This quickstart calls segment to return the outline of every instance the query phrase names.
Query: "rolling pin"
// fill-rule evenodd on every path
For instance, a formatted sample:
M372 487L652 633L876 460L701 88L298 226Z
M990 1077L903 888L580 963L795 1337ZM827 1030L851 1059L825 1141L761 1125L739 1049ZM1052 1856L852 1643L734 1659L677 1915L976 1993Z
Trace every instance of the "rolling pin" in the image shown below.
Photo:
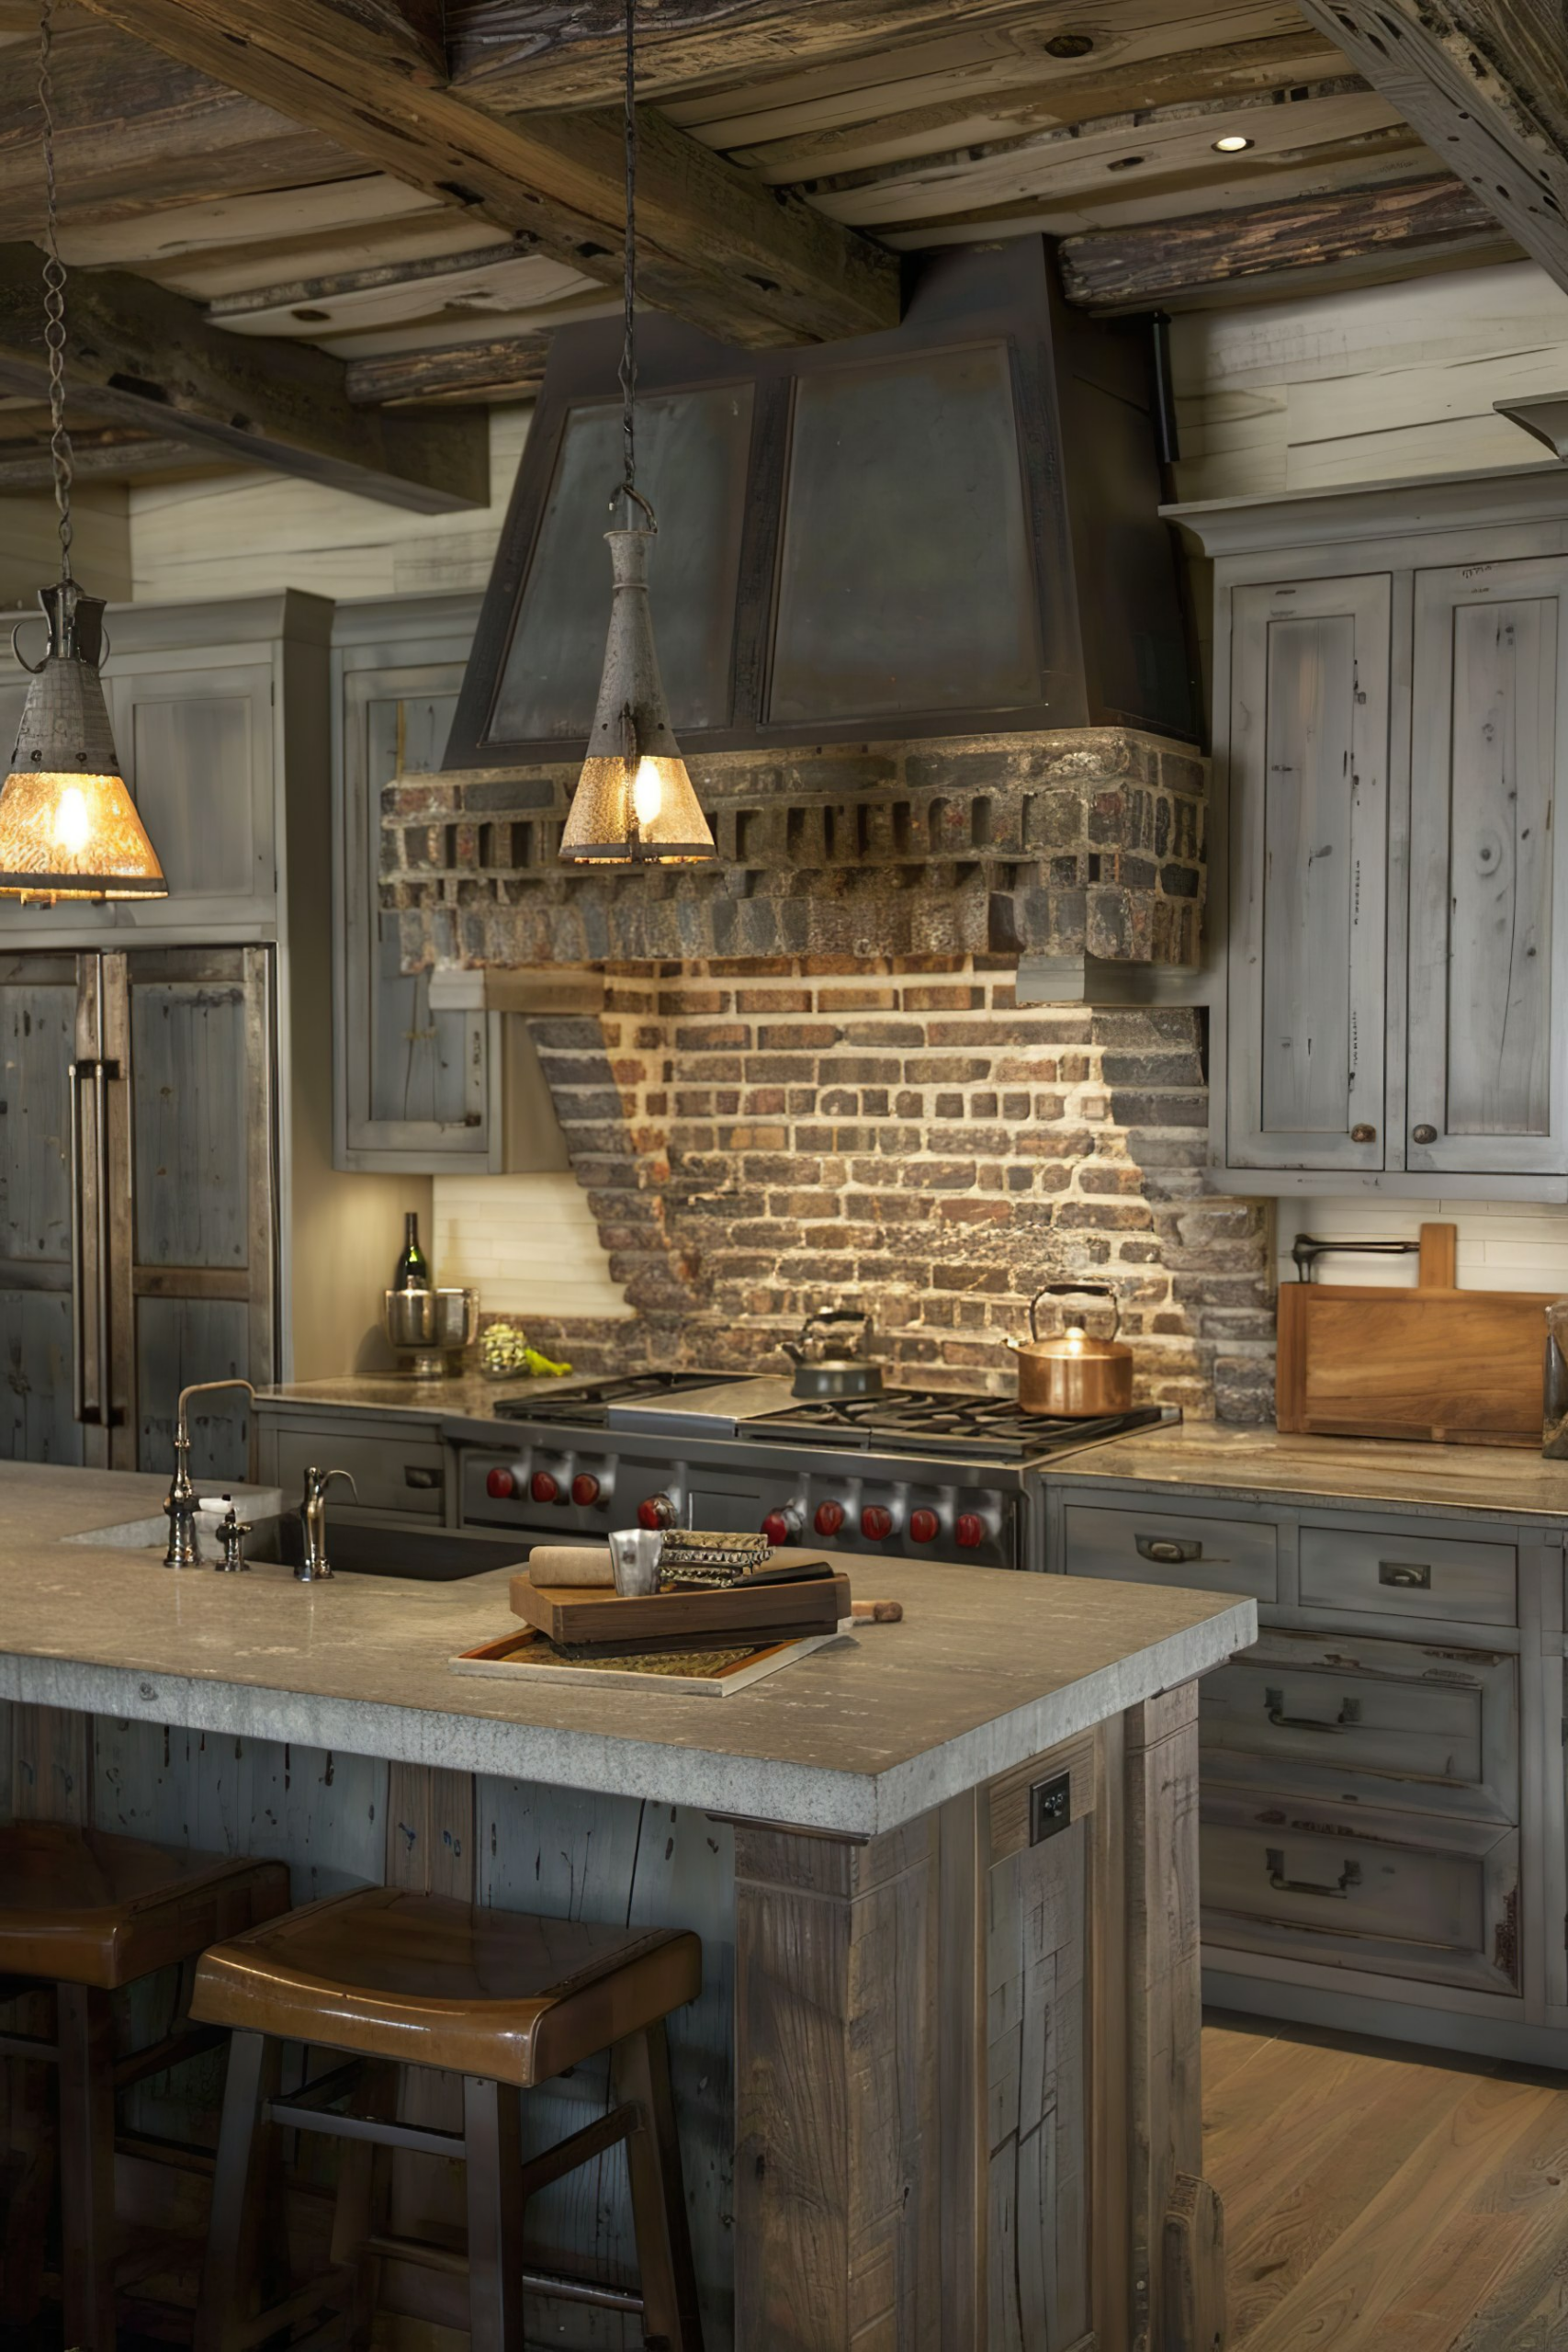
M609 1546L575 1546L542 1544L534 1546L527 1557L527 1571L536 1589L612 1586L615 1580Z
M856 1623L901 1623L903 1616L902 1604L894 1600L851 1600L851 1616Z

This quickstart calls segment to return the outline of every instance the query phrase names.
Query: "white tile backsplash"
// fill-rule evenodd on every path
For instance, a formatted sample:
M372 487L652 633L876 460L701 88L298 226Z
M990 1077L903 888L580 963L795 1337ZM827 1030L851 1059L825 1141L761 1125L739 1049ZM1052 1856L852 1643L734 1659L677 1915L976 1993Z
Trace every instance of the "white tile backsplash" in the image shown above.
M434 1178L432 1250L438 1282L478 1289L483 1312L517 1316L579 1317L596 1319L630 1317L631 1311L615 1280L585 1195L570 1171L515 1175L438 1176Z
M1517 1203L1375 1202L1340 1198L1281 1200L1278 1213L1278 1275L1281 1283L1296 1279L1290 1250L1296 1233L1369 1239L1416 1238L1423 1222L1446 1222L1457 1227L1457 1283L1461 1289L1512 1290L1568 1295L1568 1206ZM1315 1279L1342 1284L1416 1285L1417 1263L1413 1253L1407 1260L1334 1255L1318 1261Z

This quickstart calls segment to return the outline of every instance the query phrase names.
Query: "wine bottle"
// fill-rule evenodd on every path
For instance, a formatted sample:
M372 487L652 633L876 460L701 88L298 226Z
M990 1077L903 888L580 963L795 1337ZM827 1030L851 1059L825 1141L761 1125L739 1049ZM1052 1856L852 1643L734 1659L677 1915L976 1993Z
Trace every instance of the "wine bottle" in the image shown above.
M419 1244L417 1213L406 1213L404 1246L396 1262L392 1286L397 1291L426 1290L432 1286L428 1261Z

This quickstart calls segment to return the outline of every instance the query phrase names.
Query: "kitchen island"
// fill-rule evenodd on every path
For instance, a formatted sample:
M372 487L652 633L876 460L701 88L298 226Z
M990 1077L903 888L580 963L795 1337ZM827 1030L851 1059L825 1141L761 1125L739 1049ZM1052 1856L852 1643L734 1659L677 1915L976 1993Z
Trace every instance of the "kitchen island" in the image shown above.
M980 2351L989 2344L1195 2346L1212 2341L1220 2222L1200 2178L1195 1679L1254 1638L1250 1600L878 1560L875 1589L905 1604L904 1623L866 1627L734 1698L520 1687L455 1676L448 1658L508 1624L505 1570L437 1586L350 1575L310 1589L274 1567L236 1577L164 1570L157 1554L105 1534L155 1515L162 1485L146 1476L0 1466L0 1680L13 1810L288 1860L298 1899L381 1878L506 1907L695 1927L705 1943L704 1994L671 2023L672 2059L708 2346L818 2352L852 2344ZM542 2255L604 2278L626 2275L623 2186L611 2160L547 2191L529 2218ZM532 2101L542 2139L577 2124L604 2089L582 2072ZM461 2325L452 2279L388 2278L419 2317ZM614 2346L604 2314L562 2304L554 2342Z

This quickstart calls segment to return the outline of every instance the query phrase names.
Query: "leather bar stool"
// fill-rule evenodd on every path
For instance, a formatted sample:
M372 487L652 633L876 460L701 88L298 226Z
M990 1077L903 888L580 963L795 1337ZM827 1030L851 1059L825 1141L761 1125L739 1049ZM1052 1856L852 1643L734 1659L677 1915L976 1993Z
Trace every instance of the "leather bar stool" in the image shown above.
M700 2352L700 2329L663 2022L701 1988L701 1941L687 1930L638 1931L499 1911L393 1888L373 1888L326 1899L208 1951L198 1966L192 2015L232 2032L213 2209L195 2338L197 2352L243 2352L285 2324L315 2319L332 2343L370 2344L378 2263L388 2257L467 2272L471 2352L523 2352L525 2290L641 2312L646 2344ZM626 2143L640 2275L640 2295L525 2271L524 2217L529 2197L623 2140ZM332 2249L333 2269L261 2311L257 2271L278 2128L311 2130L344 2140ZM468 2252L465 2257L383 2227L385 2148L467 2159ZM611 2051L616 2105L547 2152L523 2158L522 2095L603 2051ZM397 2065L441 2070L463 2076L463 2128L459 2133L395 2121ZM288 2098L279 2096L279 2059L284 2041L352 2055Z
M55 2038L0 2032L0 2054L52 2064L58 2072L65 2342L86 2352L113 2352L115 2342L113 2165L116 2092L221 2041L216 2031L184 2027L142 2052L115 2057L110 1994L158 1970L193 1961L208 1945L288 1909L290 1880L284 1864L188 1851L41 1820L0 1826L0 2002L52 1989L56 2011Z

